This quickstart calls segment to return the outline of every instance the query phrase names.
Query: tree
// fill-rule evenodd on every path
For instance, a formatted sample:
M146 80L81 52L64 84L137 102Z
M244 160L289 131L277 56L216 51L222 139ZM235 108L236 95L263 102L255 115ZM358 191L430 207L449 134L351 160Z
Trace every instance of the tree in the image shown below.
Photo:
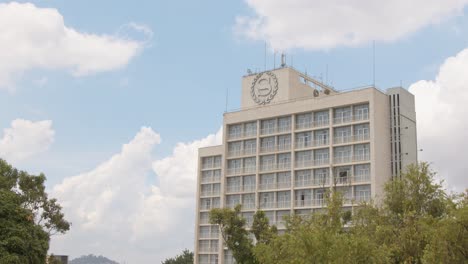
M183 250L182 254L175 256L177 257L167 259L162 262L162 264L193 264L194 262L194 254L187 249Z
M50 236L57 233L64 233L69 230L70 226L69 222L65 220L60 206L55 199L49 199L44 186L46 178L43 174L37 175L32 175L14 168L5 161L0 158L0 207L1 223L0 227L2 239L0 241L0 261L7 257L8 261L0 263L44 263L46 260L46 255L49 245Z
M229 208L215 208L210 211L209 215L210 223L219 226L223 240L226 245L232 252L234 258L238 264L246 264L257 263L253 254L253 241L249 237L249 233L246 229L246 220L241 215L240 211L241 209L241 205L237 205L233 210Z
M265 214L262 210L258 210L254 215L253 217L253 221L251 229L251 233L253 233L256 239L257 243L262 243L269 244L270 242L277 233L277 228L275 225L271 226L269 225L269 221Z

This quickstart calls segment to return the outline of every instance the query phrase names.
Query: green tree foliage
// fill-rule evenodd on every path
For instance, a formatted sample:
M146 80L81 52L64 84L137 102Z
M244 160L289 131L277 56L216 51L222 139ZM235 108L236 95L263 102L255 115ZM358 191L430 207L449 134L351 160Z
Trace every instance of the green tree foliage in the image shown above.
M65 220L60 206L55 199L49 199L45 190L44 183L46 179L43 174L36 176L23 171L19 171L11 166L5 160L0 159L0 263L44 263L46 260L46 255L49 245L50 235L57 233L63 233L69 230L71 224Z
M193 264L194 262L194 254L187 249L185 249L182 253L182 254L175 256L177 257L167 259L162 262L162 264Z
M220 229L221 234L226 245L232 252L233 256L238 264L246 264L257 263L253 254L253 244L252 239L249 238L249 233L246 229L246 220L242 217L240 211L242 206L238 205L233 210L229 208L216 208L211 210L209 215L210 223L218 225Z
M426 163L409 166L401 178L394 179L385 184L384 195L380 201L361 204L353 208L353 213L343 210L343 195L332 187L326 197L326 208L307 217L294 215L287 219L285 233L280 235L268 228L264 215L256 213L259 218L251 227L258 243L247 246L253 254L247 254L241 263L359 263L468 263L468 193L449 195L434 179L435 174ZM246 236L244 224L240 222L235 229L231 229L231 221L212 221L221 225L225 235L235 231ZM233 218L241 222L239 207L235 210L218 209L219 215L227 214L220 219Z

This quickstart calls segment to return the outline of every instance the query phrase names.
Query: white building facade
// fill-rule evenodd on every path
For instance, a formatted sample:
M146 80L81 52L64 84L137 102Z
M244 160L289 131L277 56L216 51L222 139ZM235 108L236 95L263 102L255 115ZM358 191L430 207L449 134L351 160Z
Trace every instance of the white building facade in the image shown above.
M391 88L384 92L372 87L340 92L289 67L244 76L242 82L241 110L225 113L223 123L223 145L199 149L199 159L195 237L195 263L203 264L214 263L233 263L231 254L225 248L217 226L209 224L208 213L212 208L233 207L238 204L242 204L242 213L250 226L255 210L264 210L271 224L276 224L279 229L284 228L283 216L294 214L307 215L325 208L324 198L327 189L335 186L344 193L344 210L352 210L361 202L381 198L384 184L393 177L399 177L403 169L409 164L417 162L416 119L413 95L401 87Z

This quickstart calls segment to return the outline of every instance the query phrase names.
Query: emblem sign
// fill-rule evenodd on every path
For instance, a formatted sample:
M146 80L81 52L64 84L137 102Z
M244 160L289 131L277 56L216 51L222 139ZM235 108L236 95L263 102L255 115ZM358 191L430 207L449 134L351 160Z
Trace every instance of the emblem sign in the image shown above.
M276 94L278 89L278 82L275 74L271 72L264 72L256 75L252 83L251 90L251 94L252 98L257 104L264 105L270 103Z

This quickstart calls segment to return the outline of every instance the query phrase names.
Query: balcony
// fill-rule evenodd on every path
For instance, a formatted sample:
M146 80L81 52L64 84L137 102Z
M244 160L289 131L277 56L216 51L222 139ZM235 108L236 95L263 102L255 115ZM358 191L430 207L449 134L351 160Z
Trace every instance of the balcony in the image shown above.
M255 155L256 153L256 148L249 148L245 149L239 149L229 150L228 153L228 157L235 157L247 155Z
M260 209L275 209L290 208L290 201L282 201L274 202L276 201L272 201L270 202L266 202L260 203Z
M233 132L228 134L227 136L228 140L240 139L245 138L256 137L257 135L257 130L251 130L249 131L243 131L245 132L239 131Z
M269 127L263 128L260 130L260 134L263 135L268 135L278 133L286 133L291 131L291 125L286 125L288 126Z
M294 206L297 208L312 207L318 207L325 206L326 204L324 199L306 199L304 200L295 200Z
M234 168L228 168L227 171L227 176L241 175L242 174L255 173L256 171L256 167L252 166L248 167L240 168L242 167Z
M272 190L277 189L288 188L292 185L291 184L290 182L280 182L276 183L269 183L259 184L259 190Z
M255 203L249 202L251 203L244 203L241 205L243 210L248 210L257 208L255 207Z
M317 187L329 185L329 178L327 177L323 178L316 178L301 180L296 180L294 184L295 187Z
M370 180L370 173L359 173L354 176L354 182L358 183L361 182L369 182Z
M359 135L335 137L333 143L336 144L342 144L354 142L366 141L370 139L370 137L368 133L364 134L361 134Z
M203 197L214 196L218 196L220 195L220 191L218 190L214 191L205 191L200 193L200 196Z
M241 192L241 186L239 185L230 185L228 184L226 188L226 193L232 193Z
M296 129L299 130L307 129L316 128L322 127L329 126L329 119L325 119L323 120L318 120L314 121L310 120L298 122L296 124Z
M268 146L263 146L260 148L260 152L262 153L273 152L282 151L286 151L291 149L291 145L290 143L288 144L283 144Z
M353 122L364 121L369 119L369 117L368 113L364 114L350 115L345 116L335 117L333 120L333 124L338 125L336 124L341 124Z
M329 159L327 158L321 158L323 159L309 160L297 160L295 163L295 168L303 168L315 166L328 165L329 163Z
M260 170L262 172L272 171L279 170L290 170L291 166L291 163L289 162L281 162L283 163L271 164L265 164L261 165Z

